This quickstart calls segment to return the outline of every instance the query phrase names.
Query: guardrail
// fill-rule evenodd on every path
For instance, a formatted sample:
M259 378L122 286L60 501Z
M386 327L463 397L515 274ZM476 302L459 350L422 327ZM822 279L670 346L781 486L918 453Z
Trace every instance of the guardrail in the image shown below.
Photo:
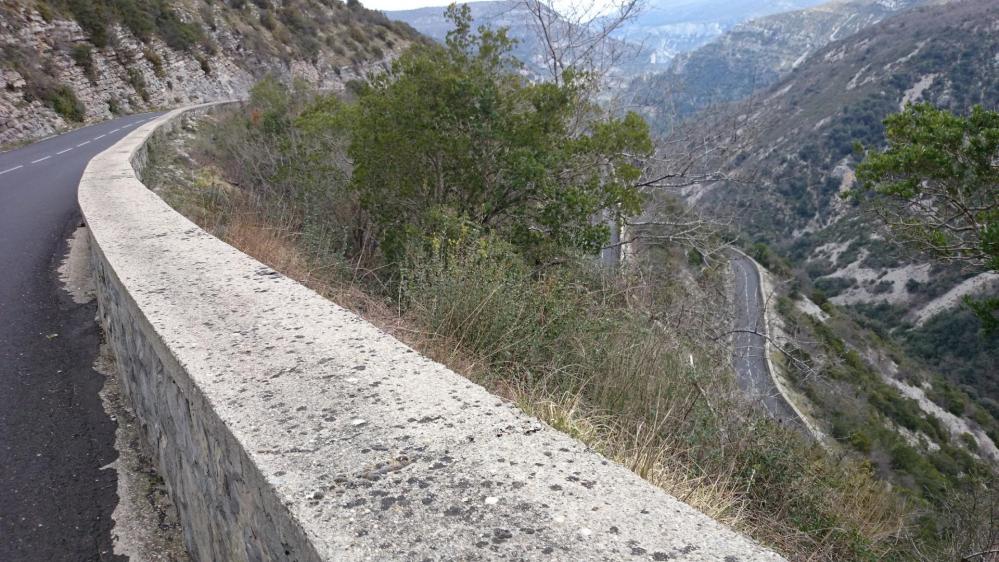
M205 107L174 111L144 125L90 162L80 182L79 203L90 229L101 322L117 358L123 386L180 515L187 545L195 560L525 559L781 560L779 556L713 520L453 372L420 355L362 319L211 236L166 205L139 181L149 137L176 125L188 111L206 111Z

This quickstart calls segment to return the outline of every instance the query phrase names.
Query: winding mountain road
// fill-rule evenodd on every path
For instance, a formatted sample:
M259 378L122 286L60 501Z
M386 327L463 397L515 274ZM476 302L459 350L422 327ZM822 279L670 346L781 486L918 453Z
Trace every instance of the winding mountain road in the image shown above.
M99 345L95 303L77 304L63 291L56 270L67 250L67 238L81 222L77 200L77 183L89 160L156 114L138 114L89 126L0 155L0 561L118 560L112 550L111 514L117 502L115 470L104 468L115 459L115 421L104 412L99 394L104 378L92 368Z
M739 253L733 251L731 260L734 276L735 325L733 362L738 384L747 397L762 404L770 416L782 423L804 428L802 421L777 387L766 359L766 340L762 334L766 334L764 301L760 284L760 274L754 261Z

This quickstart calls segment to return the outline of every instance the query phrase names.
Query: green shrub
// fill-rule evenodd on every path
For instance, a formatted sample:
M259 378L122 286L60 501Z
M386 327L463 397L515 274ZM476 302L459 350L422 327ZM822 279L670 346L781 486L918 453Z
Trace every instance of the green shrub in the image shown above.
M128 82L144 102L148 103L150 100L150 96L146 88L145 79L141 71L134 67L128 69Z
M79 101L71 87L67 85L58 85L50 90L46 91L43 97L44 101L57 113L69 121L80 122L84 121L85 111L83 104Z
M260 22L261 26L270 31L274 31L277 25L277 22L272 13L268 10L262 10L259 17Z
M76 45L72 48L71 55L76 65L80 67L91 82L96 83L97 78L96 73L96 69L94 64L91 46L85 43L81 43Z
M205 75L211 75L211 67L207 57L200 55L195 57L198 62L200 67L202 71Z
M923 462L920 454L912 447L903 443L899 443L890 450L892 467L912 473L917 471Z
M38 12L41 18L46 22L50 22L53 20L54 16L52 9L47 3L43 2L39 2L35 4L35 8Z
M93 2L89 0L69 0L69 8L76 21L88 36L91 42L98 48L102 48L108 45L109 39L107 24L110 18L105 5L101 2Z
M960 438L962 442L966 446L969 451L976 452L978 449L978 443L974 436L966 432L961 434Z
M150 48L145 48L143 51L144 58L149 61L153 69L155 75L162 78L165 74L165 70L163 64L163 60L160 55Z
M363 47L367 44L369 40L366 34L356 26L351 26L349 32L349 37L355 42Z

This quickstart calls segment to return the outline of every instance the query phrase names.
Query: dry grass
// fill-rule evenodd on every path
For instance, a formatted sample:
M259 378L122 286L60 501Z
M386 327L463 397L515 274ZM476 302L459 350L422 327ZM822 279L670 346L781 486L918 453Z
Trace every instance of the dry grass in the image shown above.
M788 432L763 420L740 400L731 379L728 348L696 337L701 326L720 321L709 313L720 292L716 278L699 287L673 274L663 282L643 275L570 282L528 276L511 278L503 267L480 271L464 266L455 271L419 264L412 280L394 291L381 284L372 264L319 255L302 239L300 217L225 183L219 171L202 161L174 168L200 170L196 176L163 172L157 183L165 199L212 234L359 315L429 357L476 382L552 426L576 438L710 517L735 527L796 560L875 559L894 548L906 517L903 508L867 472L812 454Z
M700 455L676 438L677 408L708 398L700 391L679 401L674 396L658 405L667 411L649 420L622 417L592 408L593 396L547 389L544 383L532 385L496 376L488 355L472 353L462 341L441 333L361 287L355 280L324 275L302 251L296 235L288 228L272 224L250 205L228 208L224 222L206 226L226 242L354 312L425 355L478 382L493 393L517 404L526 412L581 441L706 515L747 533L797 560L836 560L841 551L832 528L826 535L802 532L783 520L790 514L781 512L764 515L753 501L754 479L740 477L736 448L753 446L743 442L727 442L729 465L700 469L690 461ZM837 520L847 522L861 535L883 543L894 542L901 534L904 517L900 510L887 508L883 486L863 476L828 499L826 510ZM626 364L636 357L649 357L649 353L618 355L620 374L628 374L634 367ZM620 388L601 388L600 392L619 393ZM474 322L475 317L465 317L461 323ZM716 396L718 402L727 402L729 398ZM801 486L814 486L815 482L797 483ZM649 407L638 402L629 407ZM611 379L615 365L609 365Z
M382 299L375 298L353 282L338 282L317 272L299 245L298 238L289 228L271 224L251 204L243 203L227 207L222 223L203 220L202 226L236 248L361 316L423 354L484 385L494 394L517 404L526 412L583 442L679 499L717 520L740 528L747 501L738 494L738 483L725 476L694 476L678 466L675 451L663 446L662 438L668 418L651 425L639 425L628 431L609 414L598 414L587 408L582 394L553 394L508 380L489 377L489 360L468 352L460 342L431 331L411 316L401 314ZM473 322L476 318L470 317L461 321Z

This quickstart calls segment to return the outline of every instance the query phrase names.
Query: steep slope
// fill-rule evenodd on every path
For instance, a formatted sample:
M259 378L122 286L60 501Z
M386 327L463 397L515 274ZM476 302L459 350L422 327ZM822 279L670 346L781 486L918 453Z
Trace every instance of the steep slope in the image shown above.
M836 195L851 184L855 141L874 146L883 142L882 120L908 102L925 101L962 113L976 103L994 107L999 99L999 61L995 57L999 44L995 28L999 14L999 5L985 0L971 0L943 6L918 8L821 49L798 67L787 78L756 97L716 115L715 119L739 118L744 149L715 164L753 181L743 188L723 189L721 183L698 192L704 203L715 202L733 208L744 208L750 198L756 199L742 215L744 224L754 233L770 239L808 233L827 227L850 210ZM710 127L711 116L694 127Z
M346 81L367 71L419 36L410 28L357 5L328 0L248 1L172 0L10 0L0 7L0 130L0 145L48 134L72 123L99 120L121 112L239 96L258 78L267 73L300 78L324 88L342 88Z
M691 133L736 127L739 146L705 165L720 170L733 180L695 186L685 192L688 200L707 212L733 217L751 238L766 242L790 258L799 271L794 292L814 295L815 300L846 306L856 319L883 339L897 342L896 355L905 354L944 377L999 419L999 388L994 377L999 351L995 337L982 337L975 317L959 307L963 294L999 293L995 275L936 265L922 256L900 252L879 225L840 195L854 184L855 142L874 147L884 143L882 120L909 102L926 101L962 113L977 103L995 110L999 99L999 5L987 0L973 0L916 8L821 49L791 72L787 78L756 97L690 124ZM980 412L941 390L936 403L962 414Z
M667 132L674 124L710 106L746 98L756 91L766 88L785 76L814 52L830 42L847 37L878 22L891 15L924 3L928 0L848 0L835 0L808 9L776 14L740 24L708 44L690 53L678 57L668 71L637 78L629 87L629 95L650 119L656 129Z

